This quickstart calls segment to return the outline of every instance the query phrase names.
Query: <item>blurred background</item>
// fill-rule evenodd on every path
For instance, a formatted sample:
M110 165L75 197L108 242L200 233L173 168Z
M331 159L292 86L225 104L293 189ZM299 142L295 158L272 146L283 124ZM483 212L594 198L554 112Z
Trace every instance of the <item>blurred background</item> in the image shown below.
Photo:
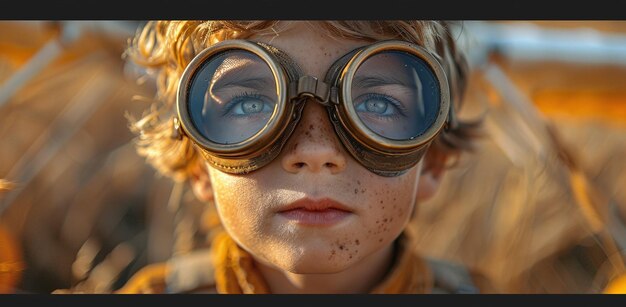
M610 283L626 273L624 265L626 249L626 21L464 21L458 31L459 45L466 50L471 70L469 85L460 117L470 119L483 118L486 132L473 154L464 155L445 175L443 186L429 202L420 204L415 228L421 253L475 266L497 282L503 291L511 293L606 293ZM122 58L123 51L143 21L0 21L0 180L0 277L0 293L48 293L61 288L79 287L105 293L120 288L137 269L204 246L210 241L210 231L217 223L213 209L196 201L188 186L160 176L136 154L126 115L140 115L150 104L140 97L154 97L154 81L139 77L142 72Z

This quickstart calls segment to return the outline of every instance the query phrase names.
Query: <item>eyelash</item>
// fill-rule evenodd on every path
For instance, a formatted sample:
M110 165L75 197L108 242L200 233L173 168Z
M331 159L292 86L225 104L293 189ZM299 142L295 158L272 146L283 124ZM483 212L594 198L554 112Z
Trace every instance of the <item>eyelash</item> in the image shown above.
M263 96L257 93L255 93L251 94L247 92L243 92L243 93L233 96L226 106L224 108L221 115L223 116L227 116L238 117L237 115L228 115L233 108L239 103L240 103L243 98L249 99L250 98L256 99L262 101L264 104Z
M364 101L360 103L366 103L364 102L373 98L381 98L390 103L397 109L400 114L401 115L406 117L407 111L406 107L396 99L392 96L386 94L378 93L368 93L360 96L359 96L357 100L362 100ZM374 115L374 116L387 118L392 117L392 116L386 116ZM395 118L397 116L393 116Z

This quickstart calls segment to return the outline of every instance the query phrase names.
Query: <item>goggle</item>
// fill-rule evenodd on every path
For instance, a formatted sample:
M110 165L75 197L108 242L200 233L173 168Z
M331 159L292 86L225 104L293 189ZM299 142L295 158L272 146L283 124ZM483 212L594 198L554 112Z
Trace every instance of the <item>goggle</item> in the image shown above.
M299 122L306 101L315 101L325 106L330 120L339 139L350 154L367 169L381 176L397 176L416 165L436 136L453 116L450 104L450 91L444 70L435 57L422 47L405 41L392 40L379 42L353 50L340 58L330 67L323 81L304 74L295 62L284 52L267 44L242 40L226 40L211 46L195 56L182 75L177 93L178 129L182 128L199 149L203 157L214 167L224 172L236 174L248 173L266 165L276 158Z

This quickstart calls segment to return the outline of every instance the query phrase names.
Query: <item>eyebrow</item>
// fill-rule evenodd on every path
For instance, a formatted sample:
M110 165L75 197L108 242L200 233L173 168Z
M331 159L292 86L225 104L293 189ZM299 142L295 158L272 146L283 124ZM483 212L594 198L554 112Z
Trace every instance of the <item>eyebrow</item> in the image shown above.
M382 74L378 74L374 75L360 76L354 78L353 83L354 86L365 88L366 87L371 87L389 85L400 85L412 89L417 89L417 86L407 80L403 80L394 76L390 75Z
M263 65L246 61L243 64L233 68L221 69L218 67L208 89L213 91L230 86L239 86L257 89L267 86L273 86L273 78L264 75Z

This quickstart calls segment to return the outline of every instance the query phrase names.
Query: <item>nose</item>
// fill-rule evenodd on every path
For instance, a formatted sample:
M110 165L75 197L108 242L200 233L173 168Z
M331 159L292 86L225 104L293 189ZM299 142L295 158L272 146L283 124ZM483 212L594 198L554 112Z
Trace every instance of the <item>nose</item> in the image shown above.
M332 174L337 174L345 170L347 161L347 153L340 142L329 119L325 107L321 105L312 99L306 101L300 121L286 145L282 159L282 166L287 172L292 173L309 172L314 173L329 172Z

